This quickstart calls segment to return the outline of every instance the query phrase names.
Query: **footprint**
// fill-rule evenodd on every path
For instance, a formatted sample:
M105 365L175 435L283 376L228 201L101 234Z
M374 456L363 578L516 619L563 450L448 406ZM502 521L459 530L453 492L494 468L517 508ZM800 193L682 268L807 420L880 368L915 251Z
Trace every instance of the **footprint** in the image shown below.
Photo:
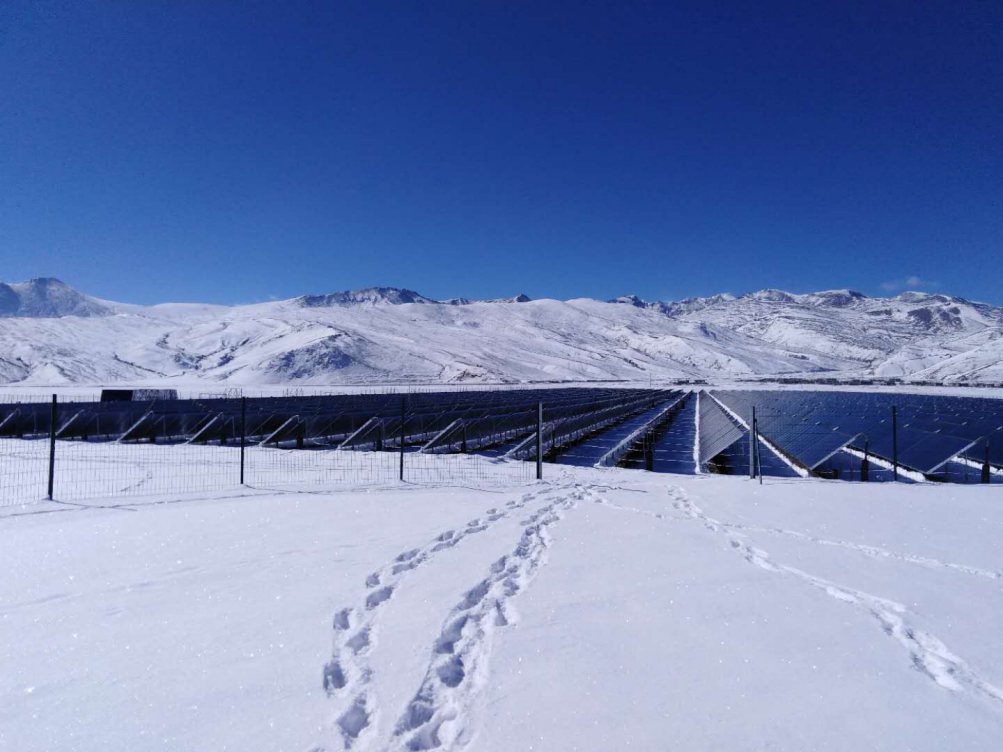
M352 613L352 608L345 608L335 614L333 622L333 628L337 631L342 631L350 629L350 621Z
M323 677L323 687L329 696L337 690L344 688L347 683L346 677L343 669L337 660L333 660L324 666Z
M349 744L356 739L369 724L369 714L366 708L366 702L365 697L360 697L345 712L338 720L338 724L348 739Z
M465 677L463 662L461 657L454 655L450 660L438 667L437 672L440 679L447 687L454 688L458 686Z
M370 646L370 627L366 626L346 641L346 646L353 651L353 653L358 654Z
M417 556L420 550L421 549L416 548L404 552L400 554L396 557L395 561L400 562L405 562L410 560Z
M366 608L370 610L374 609L389 599L393 592L393 586L386 586L370 593L366 600Z
M476 586L467 592L460 606L463 609L470 609L477 605L485 596L489 590L490 584L490 580L483 580Z
M465 614L450 623L440 636L435 645L435 652L439 654L452 654L455 648L455 644L462 638L462 632L468 621L469 617Z
M367 577L366 582L366 586L369 588L373 588L379 586L381 582L381 578L379 572L374 572Z
M406 571L413 570L423 562L423 558L415 558L406 562L397 564L392 567L391 574L396 575Z

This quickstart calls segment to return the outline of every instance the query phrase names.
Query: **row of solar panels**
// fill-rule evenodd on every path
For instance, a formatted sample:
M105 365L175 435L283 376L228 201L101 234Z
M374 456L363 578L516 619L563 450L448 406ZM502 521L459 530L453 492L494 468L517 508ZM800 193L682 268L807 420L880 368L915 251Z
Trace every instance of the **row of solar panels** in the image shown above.
M249 399L170 400L149 402L74 403L56 406L56 438L95 440L227 443L239 441L242 431L246 441L278 445L325 446L358 449L380 449L399 446L402 432L408 445L420 445L427 451L459 451L472 450L526 435L536 427L538 404L545 403L548 422L564 424L573 419L585 425L632 409L635 403L653 402L665 394L663 390L578 388L501 391L428 393L412 395L351 395ZM35 403L0 406L0 436L48 436L52 422L52 405Z
M1003 467L1003 401L995 399L883 393L787 391L730 391L714 390L702 404L708 412L726 412L731 420L725 420L719 415L707 416L701 411L701 456L709 457L723 450L743 436L755 410L761 436L807 470L816 470L836 453L844 449L855 449L927 475L936 475L949 462L962 458L971 462Z

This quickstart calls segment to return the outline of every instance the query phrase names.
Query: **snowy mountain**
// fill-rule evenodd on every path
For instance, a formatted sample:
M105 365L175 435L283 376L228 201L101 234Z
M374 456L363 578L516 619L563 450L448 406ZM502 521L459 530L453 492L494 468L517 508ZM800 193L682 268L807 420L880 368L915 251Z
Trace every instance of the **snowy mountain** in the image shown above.
M54 279L0 285L0 382L36 385L117 383L166 384L200 379L234 385L298 383L331 384L383 381L438 382L507 382L610 379L627 380L777 376L893 377L961 383L1003 383L1003 308L938 294L907 292L893 298L872 298L850 289L801 294L769 289L736 297L728 294L670 302L648 302L631 295L606 302L589 299L531 301L524 295L491 301L453 300L440 302L406 289L381 287L243 306L168 304L153 306L126 305L91 298Z
M111 311L99 301L75 290L57 279L47 278L40 278L20 283L0 283L0 318L13 317L23 317L44 318L70 316L80 316L85 317L110 315Z
M434 304L438 302L411 290L386 287L375 287L324 295L308 295L295 299L305 307L321 307L367 305L399 305L412 303L425 304Z

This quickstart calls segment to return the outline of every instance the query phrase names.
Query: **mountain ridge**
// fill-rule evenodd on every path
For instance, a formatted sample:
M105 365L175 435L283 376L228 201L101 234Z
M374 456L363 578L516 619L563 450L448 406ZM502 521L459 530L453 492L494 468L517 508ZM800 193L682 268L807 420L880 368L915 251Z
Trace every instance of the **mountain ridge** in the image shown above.
M90 297L51 277L20 283L0 283L0 383L37 384L80 383L143 383L192 379L234 384L302 382L329 384L390 380L443 382L752 377L896 377L956 383L995 383L1003 381L1003 308L939 293L905 292L893 297L871 297L850 289L795 293L770 288L737 296L730 294L652 302L630 295L604 302L588 298L532 301L524 295L479 302L459 297L442 302L405 288L377 287L238 306L189 304L129 305Z

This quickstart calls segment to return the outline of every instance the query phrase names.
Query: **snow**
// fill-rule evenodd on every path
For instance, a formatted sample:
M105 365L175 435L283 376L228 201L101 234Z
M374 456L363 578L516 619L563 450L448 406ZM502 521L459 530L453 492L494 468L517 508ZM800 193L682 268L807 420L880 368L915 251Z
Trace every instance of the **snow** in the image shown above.
M531 301L524 295L479 303L459 298L441 303L411 290L381 287L246 305L224 306L189 304L129 305L94 299L52 279L0 286L0 383L34 386L109 384L161 387L196 381L213 386L334 385L383 383L523 383L535 381L630 381L836 375L847 377L890 376L959 383L999 383L1003 377L1003 309L943 295L912 294L872 299L847 289L799 295L776 290L650 304L630 295L607 303L587 298Z
M0 511L0 666L0 750L334 750L475 749L479 751L605 749L996 750L1003 731L1003 659L997 645L1003 621L1003 510L994 488L767 480L763 486L730 476L682 477L547 465L545 482L501 483L479 489L442 486L312 486L300 492L231 491L62 505L44 503Z

